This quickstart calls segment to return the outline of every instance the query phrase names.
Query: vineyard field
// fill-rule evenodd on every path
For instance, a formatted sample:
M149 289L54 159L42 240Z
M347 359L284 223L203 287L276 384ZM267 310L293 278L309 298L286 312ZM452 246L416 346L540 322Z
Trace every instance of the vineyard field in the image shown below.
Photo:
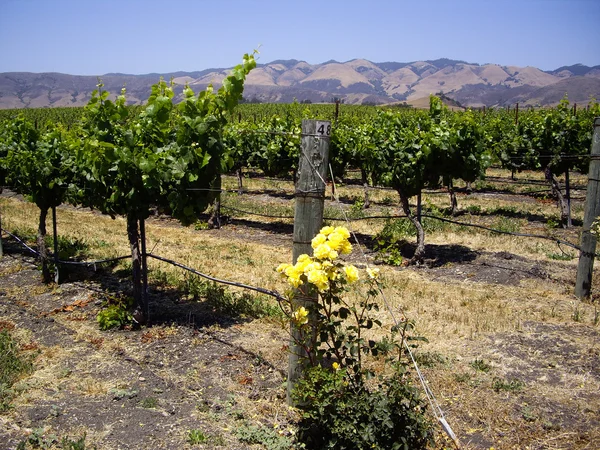
M600 116L600 104L593 101L583 110L564 98L555 109L450 111L438 97L430 96L428 111L399 107L372 108L341 105L240 105L246 77L256 66L255 54L246 54L218 88L196 92L186 85L179 96L172 82L158 81L144 105L129 108L126 88L114 96L100 82L83 110L21 111L0 114L0 209L6 254L0 262L1 341L4 372L0 371L0 419L7 417L6 439L17 448L87 445L102 448L192 448L200 444L214 448L394 448L400 440L413 449L448 447L443 410L466 448L547 448L547 444L587 449L598 443L599 377L597 288L583 301L572 296L581 233L596 232L582 201L596 176L586 176L596 156L590 153L594 116ZM293 213L320 201L327 186L323 225L319 211L314 237L302 235L303 221ZM297 255L301 243L313 254ZM38 263L43 285L34 280ZM314 177L314 187L299 182Z

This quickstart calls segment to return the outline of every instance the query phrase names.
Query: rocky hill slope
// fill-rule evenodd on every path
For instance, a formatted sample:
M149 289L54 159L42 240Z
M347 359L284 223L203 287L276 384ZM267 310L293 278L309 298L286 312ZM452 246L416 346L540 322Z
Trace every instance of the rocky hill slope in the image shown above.
M299 60L280 60L258 66L247 79L244 97L249 101L272 102L289 102L293 101L328 102L337 97L347 103L373 103L378 104L403 101L410 103L440 92L466 106L504 106L518 102L524 105L555 105L566 93L571 102L586 103L591 97L600 98L600 66L589 67L583 65L565 66L552 71L545 71L532 67L501 66L494 64L473 64L462 61L443 59L430 61L373 63L364 59L356 59L343 63L332 61L314 65ZM80 106L85 104L98 83L98 77L70 75L57 73L34 73L12 72L0 74L0 108ZM133 104L141 103L148 97L151 85L162 76L175 82L180 93L183 85L188 84L196 91L202 90L211 82L217 87L229 69L209 69L204 71L138 75L106 74L99 77L107 90L116 94L126 85L128 101Z

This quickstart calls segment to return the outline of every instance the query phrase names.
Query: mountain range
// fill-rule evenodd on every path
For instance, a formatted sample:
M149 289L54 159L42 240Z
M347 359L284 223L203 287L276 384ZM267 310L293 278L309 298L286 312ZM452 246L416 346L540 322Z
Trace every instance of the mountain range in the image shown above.
M260 64L250 74L245 84L244 97L247 102L291 102L295 99L302 102L330 102L336 98L348 104L384 104L398 102L420 104L431 94L441 94L461 105L475 107L500 107L518 103L524 106L547 106L557 104L566 93L572 103L586 104L591 97L600 98L600 65L591 67L580 64L564 66L552 71L543 71L534 67L503 66L495 64L477 64L443 58L442 59L402 63L394 62L374 63L364 59L357 59L346 62L330 61L313 65L297 60L279 60L266 64ZM192 72L155 73L140 75L109 73L99 77L51 73L10 72L0 74L0 108L81 106L87 103L100 78L106 90L116 95L126 86L128 103L141 104L148 98L151 85L157 82L161 76L176 83L176 94L180 96L184 85L188 84L196 93L212 83L217 88L230 69L218 68Z

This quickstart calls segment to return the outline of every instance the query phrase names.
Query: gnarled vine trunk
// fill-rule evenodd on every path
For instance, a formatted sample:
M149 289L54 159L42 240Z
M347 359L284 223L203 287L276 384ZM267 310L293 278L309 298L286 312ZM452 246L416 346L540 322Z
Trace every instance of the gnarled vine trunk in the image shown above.
M363 184L364 190L364 196L365 198L363 208L366 209L370 207L370 202L368 190L369 186L368 183L368 179L366 171L362 168L361 169L361 179Z
M40 255L41 262L42 278L43 283L51 283L51 276L48 261L48 252L46 247L45 240L47 234L46 225L46 220L48 212L48 208L40 207L39 222L38 226L37 241L38 251Z
M213 210L211 215L208 221L208 225L209 229L220 229L221 225L221 209L220 211L221 203L221 192L220 192L222 184L221 175L218 175L217 179L212 187L218 191L215 196L213 204Z
M453 186L453 180L449 179L447 184L448 190L450 196L451 204L451 212L452 216L456 216L458 212L458 207L456 193Z
M243 192L243 178L242 167L238 168L236 172L238 184L238 193L240 196Z
M550 183L551 188L553 197L557 200L557 203L560 209L561 215L561 224L563 228L569 228L569 208L560 188L559 182L557 178L553 173L551 169L547 166L544 171L546 180Z
M132 270L133 292L134 307L133 318L140 324L145 324L147 320L146 313L146 305L144 305L144 301L142 279L142 254L140 250L140 236L138 226L138 220L136 214L127 214L127 231L131 254Z
M398 193L400 197L400 201L403 211L411 222L415 228L417 232L417 239L415 252L412 258L408 262L408 264L422 264L425 250L424 243L424 231L422 225L419 221L418 218L413 215L410 209L408 197L405 196L402 191L398 189Z
M473 190L472 186L472 182L468 181L466 183L466 192L469 196L471 194Z
M572 227L571 206L570 180L569 170L565 170L565 190L566 204L568 217L567 218L567 226L568 228Z

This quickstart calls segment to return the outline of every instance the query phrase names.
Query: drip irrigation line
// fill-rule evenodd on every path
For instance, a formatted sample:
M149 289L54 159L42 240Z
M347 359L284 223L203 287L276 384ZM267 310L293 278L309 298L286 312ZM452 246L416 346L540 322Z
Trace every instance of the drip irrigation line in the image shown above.
M281 131L259 130L243 129L245 130L235 130L229 129L228 131L232 134L264 134L284 136L290 136L294 138L309 137L313 137L326 139L330 139L330 137L322 134L314 133L316 134L300 133L287 132Z
M503 160L525 160L546 159L550 159L557 158L562 161L563 160L576 160L583 159L596 160L600 159L599 155L584 154L582 155L570 155L562 154L564 155L540 154L532 154L534 155L522 156L510 156L506 158L500 158Z
M202 191L206 192L225 193L232 193L236 194L240 193L240 189L225 189L203 188L187 188L186 191ZM249 190L242 187L242 194L263 194L267 193L266 190ZM286 193L284 188L277 190L282 193Z
M211 281L218 283L250 290L264 294L276 298L279 304L287 300L282 295L275 291L231 281L216 278L198 271L173 260L149 253L147 253L146 256L168 263Z
M280 131L260 130L242 129L244 130L235 130L229 129L228 132L232 134L236 134L240 135L247 134L266 134L271 135L290 136L295 138L299 138L303 136L315 136L319 137L321 135L313 135L298 133Z

